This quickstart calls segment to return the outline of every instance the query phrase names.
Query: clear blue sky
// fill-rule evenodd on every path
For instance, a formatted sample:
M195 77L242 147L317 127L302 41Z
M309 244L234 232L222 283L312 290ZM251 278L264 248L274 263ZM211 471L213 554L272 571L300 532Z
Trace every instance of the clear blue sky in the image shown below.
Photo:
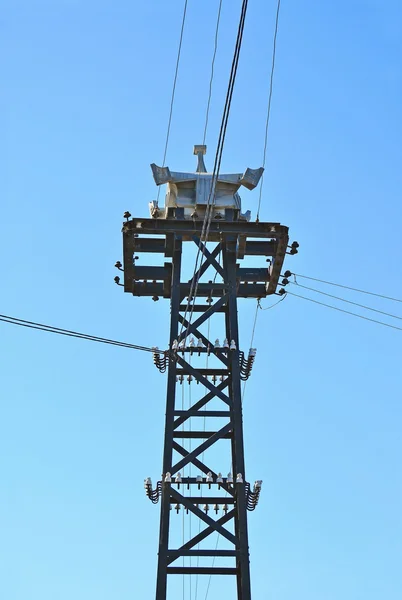
M122 258L120 229L123 211L147 216L148 202L157 195L148 164L161 164L183 1L2 0L0 15L0 77L1 313L142 344L165 346L168 334L168 303L132 298L113 283L115 261ZM258 352L254 372L247 388L244 416L248 478L265 480L260 505L249 517L253 600L398 600L402 597L401 352L402 333L289 297L274 309L260 314L255 342ZM159 512L143 495L143 477L150 475L157 481L161 466L166 378L156 372L147 354L0 325L1 350L0 481L0 598L6 600L121 600L154 598ZM330 2L282 1L262 218L287 224L300 244L299 256L287 259L287 269L402 298L400 263L402 95L402 10L398 1L360 0ZM227 172L261 165L275 9L274 1L251 0L222 166ZM189 2L167 163L174 169L193 170L192 146L202 140L217 1ZM212 165L241 1L224 0L208 139L207 167ZM240 302L242 346L248 348L254 303ZM402 315L401 305L349 294L349 299ZM212 581L208 600L233 597L231 583ZM243 206L255 215L258 192L243 194ZM198 600L205 600L205 580L199 582ZM171 590L174 598L181 598L181 585Z

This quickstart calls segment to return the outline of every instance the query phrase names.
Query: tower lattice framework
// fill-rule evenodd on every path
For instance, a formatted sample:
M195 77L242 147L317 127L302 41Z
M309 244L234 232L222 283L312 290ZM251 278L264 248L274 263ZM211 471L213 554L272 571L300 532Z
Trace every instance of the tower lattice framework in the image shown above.
M145 482L146 493L153 503L161 503L156 600L167 600L168 575L227 575L237 578L237 600L251 600L247 512L256 508L261 488L260 480L253 485L247 481L244 454L241 382L250 376L256 350L244 353L239 345L237 299L259 299L275 293L288 245L288 228L277 223L250 222L241 215L237 189L240 184L231 176L222 176L221 187L227 196L222 206L216 205L210 224L207 242L200 240L203 232L202 207L197 201L200 172L208 184L200 146L198 150L199 166L192 179L152 165L157 184L167 183L175 177L171 187L176 194L173 206L167 201L164 213L152 202L150 218L131 218L128 212L123 226L124 290L137 296L170 298L170 324L169 347L166 351L154 349L154 363L161 372L167 372L166 414L162 477L154 488L149 477ZM173 544L174 516L179 510L192 514L196 532L183 543ZM189 281L182 281L182 255L193 243L202 255L201 265ZM180 401L179 386L194 385L200 397L184 410ZM163 255L165 262L159 266L138 266L136 260L141 252ZM243 176L243 185L253 188L261 173L248 169ZM206 327L212 316L215 333L218 321L221 340L207 338ZM242 260L247 266L252 258L265 257L268 263L261 267L240 266ZM222 439L228 446L229 465L221 457ZM216 534L220 534L224 547L217 548ZM194 184L193 199L189 193L192 180ZM231 193L235 200L232 205L228 199ZM221 475L231 464L229 474Z

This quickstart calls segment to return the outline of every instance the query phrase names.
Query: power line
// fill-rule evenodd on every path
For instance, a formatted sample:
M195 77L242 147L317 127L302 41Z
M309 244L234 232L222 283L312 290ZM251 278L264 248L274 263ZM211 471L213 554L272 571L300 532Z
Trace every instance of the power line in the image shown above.
M5 315L0 315L0 321L3 322L15 325L38 330L65 336L112 345L138 350L149 352L154 352L153 348L128 343L106 338L100 337L65 329L39 323Z
M218 10L216 28L215 32L214 49L211 67L211 73L209 87L209 92L206 113L204 132L203 139L203 145L205 145L206 138L208 125L210 105L212 93L212 89L214 74L214 69L216 54L217 53L218 39L220 20L221 11L222 5L222 0L220 0Z
M187 10L187 6L188 0L185 0L184 4L182 20L180 36L174 77L172 91L169 114L167 131L164 151L162 167L166 166L165 165L166 158L169 140L172 117L174 104L175 94L181 51L184 29L185 22ZM158 188L157 201L159 201L160 191L160 185Z
M254 339L257 322L258 317L258 313L260 306L260 300L258 299L257 301L254 319L251 337L250 342L250 348L252 347ZM243 384L243 389L241 395L241 402L244 403L247 380L245 380Z
M263 168L265 168L269 125L270 117L272 96L273 90L273 83L275 67L276 51L276 45L278 29L280 8L281 0L278 0L277 6L273 46L272 61L270 79L269 95L268 102L265 132L264 150L263 157ZM257 213L256 221L259 222L259 216L262 197L263 184L264 180L264 175L263 173L261 180Z
M212 207L214 203L216 185L219 175L222 156L232 98L236 77L244 29L248 0L243 0L236 41L226 97L221 124L212 175L211 188L206 207L200 239L202 243L206 243L208 239L210 225L212 218ZM195 266L184 316L186 318L191 302L192 306L189 319L189 324L187 328L185 337L187 337L193 314L197 294L200 274L196 277L201 249L199 245L196 257ZM183 323L179 334L183 332ZM204 255L204 245L201 253ZM202 258L201 263L200 268L202 265Z
M402 299L391 297L381 294L355 288L337 283L331 282L316 278L296 273L289 273L291 275L311 280L330 285L338 287L365 294L374 296L393 301L402 303Z
M402 317L383 311L364 305L330 294L317 289L294 282L290 281L289 283L297 286L326 296L346 303L354 305L367 310L382 314L386 316L402 320Z
M300 298L331 309L344 313L372 322L394 329L402 331L402 328L392 325L361 315L330 305L321 302L307 297L296 294L292 292L286 292L286 294Z
M256 310L254 320L250 342L250 349L253 345L253 344L256 328L258 318L259 310L263 310L263 311L271 309L278 305L281 302L286 298L286 295L284 295L276 302L272 305L268 307L263 308L261 305L260 301L258 298L257 303ZM245 380L243 385L242 396L242 403L244 403L247 380Z
M276 302L270 306L266 307L261 307L263 306L259 305L259 308L264 311L274 308L276 306L286 298L286 295L285 295L282 297Z

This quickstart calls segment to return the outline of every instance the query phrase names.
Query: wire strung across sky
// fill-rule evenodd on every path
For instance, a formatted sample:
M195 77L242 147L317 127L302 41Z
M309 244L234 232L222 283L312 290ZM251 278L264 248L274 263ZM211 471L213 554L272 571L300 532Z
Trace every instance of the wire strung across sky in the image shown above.
M212 94L212 90L214 75L214 69L217 50L218 44L218 39L219 31L220 19L222 4L222 0L220 0L218 9L216 27L215 32L214 45L214 49L212 61L211 66L211 71L209 87L209 91L206 112L204 131L203 138L203 145L205 145L208 126L210 105L211 101Z
M187 6L188 0L185 0L184 4L182 20L180 36L174 77L171 98L169 114L165 145L162 166L164 168L165 164L168 146L169 141L171 124L174 104L176 86L180 61L182 43L187 10ZM159 201L160 191L160 186L158 187L157 202Z
M315 278L297 273L292 272L290 275L303 278L322 283L342 288L361 293L374 296L385 299L397 302L402 303L402 299L391 297L381 294L363 290L344 285L337 283L326 281L321 279Z
M386 327L402 331L402 328L394 325L389 324L355 313L318 301L311 298L308 298L292 292L286 292L286 294L303 299L308 301L331 309L344 313L351 315L355 317L375 323L379 324Z
M402 320L401 316L396 315L358 303L321 291L311 287L300 284L296 281L294 282L290 281L289 283L298 287L321 294L334 299L368 310L393 318L397 319Z
M0 321L11 324L31 329L33 329L70 337L106 344L137 350L148 352L154 352L154 348L147 347L97 336L92 335L61 328L22 319L6 315L0 314Z
M273 43L273 48L271 68L270 81L268 102L266 122L265 129L264 150L263 155L263 168L265 168L269 126L270 119L271 105L273 89L274 73L275 69L276 49L276 44L278 29L280 8L281 0L278 0L277 6L275 26L274 36ZM259 195L258 207L257 212L256 221L259 222L259 216L262 197L262 193L264 180L264 173L263 173L260 186Z
M234 53L224 108L222 118L217 147L212 175L211 188L206 207L200 239L202 244L206 244L208 239L210 226L213 213L212 209L214 202L216 185L219 175L223 150L231 104L237 71L243 36L248 0L243 0ZM180 336L184 328L184 323L191 304L191 309L185 336L187 337L193 314L198 288L200 277L200 271L198 265L201 253L204 257L204 245L198 247L193 275L183 321L180 331ZM202 265L202 258L201 260L200 269Z
M268 138L271 107L273 88L275 67L277 34L278 34L279 19L281 0L278 0L276 13L273 43L273 47L271 67L270 82L265 130L263 160L263 168L265 169ZM253 327L250 344L252 348L258 318L259 310L268 310L283 300L285 298L281 298L276 304L266 308L261 307L260 301L258 299L256 308ZM259 222L260 207L261 206L262 194L264 179L264 174L263 172L260 185L258 206L256 218L256 221ZM244 382L242 394L242 401L244 401L246 386L246 382Z

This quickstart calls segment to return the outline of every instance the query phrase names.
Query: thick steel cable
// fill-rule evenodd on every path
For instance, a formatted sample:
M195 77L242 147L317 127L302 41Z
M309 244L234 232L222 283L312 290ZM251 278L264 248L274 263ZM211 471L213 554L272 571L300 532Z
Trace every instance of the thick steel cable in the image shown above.
M206 113L204 130L203 141L203 145L205 145L206 138L209 118L209 113L212 94L212 90L214 75L214 68L217 50L218 44L218 39L220 20L221 11L222 5L222 0L220 0L219 3L217 18L214 45L214 49L211 67L211 73L209 87L209 93L208 97Z
M280 8L281 0L278 0L277 7L276 16L274 37L273 42L273 48L270 81L269 94L266 120L265 131L264 149L263 156L263 168L265 168L268 137L272 97L275 66L276 50L276 45L278 29ZM259 216L262 197L263 184L264 180L264 172L262 175L259 193L259 197L256 221L259 222Z
M320 279L311 277L297 273L292 272L291 275L318 282L334 286L369 295L397 302L402 303L402 299L391 297L381 294L355 288L349 286Z
M350 304L358 307L390 317L395 319L402 320L401 316L396 315L358 303L339 297L335 295L329 294L320 290L299 284L296 280L295 282L290 281L289 283L298 287L321 294L328 297Z
M292 292L286 292L286 294L306 300L325 307L347 314L351 315L358 318L378 324L382 325L386 327L402 331L402 328L373 319L337 307L323 303L319 301L296 294Z
M207 243L212 215L212 207L214 203L215 195L215 189L219 174L226 132L237 71L244 29L248 0L243 0L234 54L229 81L224 110L220 130L212 177L211 188L206 208L201 235L201 242ZM188 325L185 337L187 337L193 314L199 283L200 275L196 276L195 289L194 288L194 278L197 272L198 259L201 251L199 246L197 254L196 265L191 283L189 296L184 318L186 317L190 303L192 302L192 307ZM202 252L204 256L204 245ZM180 333L184 330L182 326Z
M81 339L128 348L138 350L149 352L154 352L153 348L133 344L83 333L52 326L5 315L0 315L0 321L3 322L28 328L66 336Z
M170 106L166 138L163 158L162 167L166 166L165 165L166 158L170 134L174 103L175 95L181 52L183 37L185 23L187 10L187 6L188 0L185 0L184 4L182 20L179 42L175 71L172 90ZM158 186L157 202L159 201L160 191L160 186Z

